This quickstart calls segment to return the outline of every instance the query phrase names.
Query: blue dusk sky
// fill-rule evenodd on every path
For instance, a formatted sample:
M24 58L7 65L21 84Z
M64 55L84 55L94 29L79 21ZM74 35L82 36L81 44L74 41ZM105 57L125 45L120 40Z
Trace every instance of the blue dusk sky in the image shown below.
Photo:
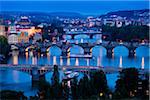
M149 0L98 0L94 1L90 0L75 0L71 1L67 0L43 0L45 1L39 0L31 0L33 1L27 0L23 0L25 1L19 0L0 0L0 11L19 11L42 12L75 12L83 14L88 14L97 15L104 14L111 11L126 10L131 10L148 9L149 7Z

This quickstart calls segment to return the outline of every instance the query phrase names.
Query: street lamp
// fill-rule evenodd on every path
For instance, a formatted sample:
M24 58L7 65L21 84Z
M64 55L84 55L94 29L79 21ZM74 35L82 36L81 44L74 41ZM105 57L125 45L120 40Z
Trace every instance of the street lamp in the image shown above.
M103 95L103 93L100 93L100 97L104 96Z

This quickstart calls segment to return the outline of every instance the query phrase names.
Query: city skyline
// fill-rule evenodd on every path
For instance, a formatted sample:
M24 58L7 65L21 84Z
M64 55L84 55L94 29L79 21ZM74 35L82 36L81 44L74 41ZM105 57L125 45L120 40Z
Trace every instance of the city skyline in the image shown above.
M149 19L150 15L149 0L98 0L94 1L90 0L75 0L71 1L67 0L31 0L33 1L25 0L24 1L18 0L0 0L0 76L0 100L11 100L9 99L18 100L67 100L65 99L74 100L145 100L149 100L149 74L150 76L149 68L150 64L149 61L150 42L149 33L150 23Z

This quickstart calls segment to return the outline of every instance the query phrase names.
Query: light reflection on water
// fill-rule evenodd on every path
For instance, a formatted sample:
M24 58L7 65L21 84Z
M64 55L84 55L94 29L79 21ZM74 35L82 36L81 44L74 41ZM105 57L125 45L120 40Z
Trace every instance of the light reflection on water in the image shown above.
M89 66L90 64L89 59L85 59L87 60L87 64L85 65Z
M13 64L18 64L18 55L14 55L13 58Z
M148 68L149 66L149 57L148 52L149 54L149 49L144 47L138 48L137 48L136 52L136 56L133 58L129 58L128 56L128 52L127 48L121 46L114 48L114 54L112 58L107 58L106 55L106 50L105 48L100 46L97 46L92 49L92 54L93 58L62 58L64 57L60 56L61 52L59 53L54 54L52 50L51 52L51 48L50 51L46 56L42 54L40 54L33 56L31 52L25 54L25 56L19 55L16 53L13 54L13 55L8 61L9 64L32 64L37 65L35 64L42 65L52 65L56 64L58 65L79 66L99 66L106 67L104 66L119 67L129 67L144 68ZM80 49L83 54L84 51L80 48L80 46L78 50L75 46L75 49L70 49L71 52L69 53L74 54L80 54ZM53 50L58 52L60 50ZM53 54L53 56L49 55L52 54ZM57 47L56 49L58 49ZM141 54L142 52L142 56Z
M13 70L0 70L0 90L9 90L7 89L12 90L23 91L26 93L24 94L30 96L30 95L34 96L37 92L37 90L38 89L34 88L35 89L31 88L32 84L31 81L31 77L30 75L26 73ZM53 72L50 72L45 75L46 79L46 82L47 80L50 84L51 83L51 79ZM64 76L63 72L61 71L59 71L60 75L60 80L61 82Z
M144 57L142 57L142 61L141 66L143 70L144 68L145 62L144 61Z
M62 67L63 63L63 60L61 55L60 60L60 64Z
M57 63L56 56L53 56L53 65L57 65Z
M122 68L122 56L120 56L119 67Z
M79 66L79 61L77 57L76 59L75 66Z
M67 66L70 66L70 58L68 58L67 61Z

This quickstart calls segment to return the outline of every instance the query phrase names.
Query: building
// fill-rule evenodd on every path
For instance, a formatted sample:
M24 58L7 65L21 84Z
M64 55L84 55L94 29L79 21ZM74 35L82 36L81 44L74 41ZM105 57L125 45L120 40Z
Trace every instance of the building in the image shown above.
M17 31L16 30L16 26L12 24L8 27L8 35L12 33L16 33Z
M30 26L31 25L31 21L27 18L29 17L24 16L20 16L22 17L17 21L17 25L24 26Z
M90 16L87 18L87 25L88 27L92 27L95 26L96 22L95 24L96 20L94 17Z
M96 26L101 26L102 24L102 22L101 21L97 21L95 22Z
M42 35L38 33L36 33L33 37L33 41L35 42L39 40L42 40Z
M131 21L129 20L125 20L125 26L132 24L131 23Z
M4 25L0 25L0 35L6 36L5 26Z
M24 16L25 17L21 17L17 22L16 20L16 28L17 32L23 32L28 33L28 35L29 37L35 35L33 34L42 32L42 29L40 28L38 28L32 25L32 24L28 17Z
M112 20L114 19L104 19L104 25L110 26L112 26L110 27L115 26L115 21Z
M17 28L17 32L27 32L29 37L32 36L37 33L41 33L43 31L39 28L36 28L33 26L26 28L19 28L21 27Z
M28 34L27 32L18 32L18 43L29 43L29 39Z
M122 27L123 25L122 21L116 20L116 27Z
M14 44L18 43L18 38L17 33L12 33L8 35L8 43L10 44Z
M8 43L10 44L14 44L18 43L18 36L16 31L16 27L14 25L10 25L12 26L9 26L8 31Z

